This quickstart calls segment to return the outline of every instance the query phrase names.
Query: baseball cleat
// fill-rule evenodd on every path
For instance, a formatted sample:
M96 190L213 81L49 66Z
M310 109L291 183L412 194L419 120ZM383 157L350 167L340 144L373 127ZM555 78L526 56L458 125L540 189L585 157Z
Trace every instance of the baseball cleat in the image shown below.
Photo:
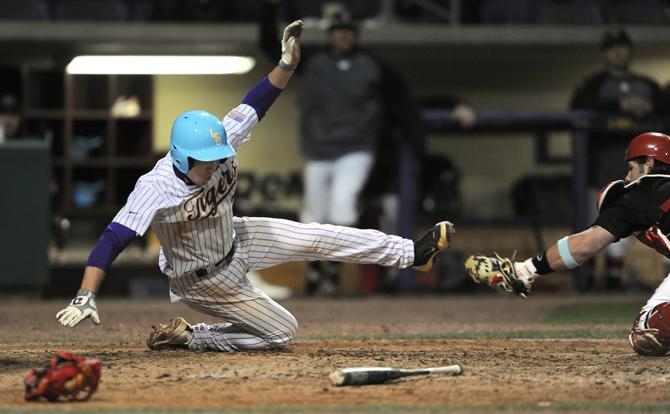
M173 318L168 324L160 324L157 326L152 326L152 330L147 341L147 346L152 350L159 350L173 348L187 348L193 337L192 329L183 317Z
M452 235L455 233L454 225L447 221L438 223L418 240L414 242L414 249L415 257L412 267L420 271L428 271L432 268L434 260L436 254L445 250L449 247Z

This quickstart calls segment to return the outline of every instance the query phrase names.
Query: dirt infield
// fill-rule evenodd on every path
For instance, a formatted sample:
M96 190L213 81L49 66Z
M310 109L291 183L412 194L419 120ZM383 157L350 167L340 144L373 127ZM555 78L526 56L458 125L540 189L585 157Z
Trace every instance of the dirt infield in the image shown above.
M98 305L103 325L96 328L89 323L71 330L59 327L54 314L64 304L60 301L5 300L0 307L2 318L0 342L0 412L43 410L96 410L104 412L168 412L193 408L200 412L226 407L235 412L497 412L501 411L584 412L664 412L670 409L670 371L667 358L639 358L627 345L625 335L638 306L645 301L643 296L535 298L528 300L494 295L470 297L434 297L319 300L296 299L283 303L301 322L299 338L284 352L222 353L197 354L186 351L151 352L143 344L151 325L181 314L191 322L212 321L180 305L172 305L164 301L129 301L100 298ZM30 368L43 366L56 352L62 350L102 359L104 367L100 389L88 403L25 403L22 398L22 379ZM357 387L332 387L326 375L335 367L368 366L426 367L461 363L466 371L459 377L410 377L389 384Z

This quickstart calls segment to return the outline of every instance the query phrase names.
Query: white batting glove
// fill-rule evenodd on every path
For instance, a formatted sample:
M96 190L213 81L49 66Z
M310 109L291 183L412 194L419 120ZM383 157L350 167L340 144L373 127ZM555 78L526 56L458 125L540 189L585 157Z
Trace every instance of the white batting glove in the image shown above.
M57 318L62 325L69 327L73 327L75 326L85 319L90 317L94 324L99 325L100 321L95 302L95 293L87 289L82 288L77 291L77 295L65 309L63 309L56 314Z
M527 285L529 290L532 283L538 276L535 266L532 262L532 257L522 262L514 262L514 265L517 276L520 279Z
M282 48L282 54L279 62L279 66L287 70L295 70L300 59L300 52L299 41L303 27L303 20L296 20L290 24L285 28L281 42Z

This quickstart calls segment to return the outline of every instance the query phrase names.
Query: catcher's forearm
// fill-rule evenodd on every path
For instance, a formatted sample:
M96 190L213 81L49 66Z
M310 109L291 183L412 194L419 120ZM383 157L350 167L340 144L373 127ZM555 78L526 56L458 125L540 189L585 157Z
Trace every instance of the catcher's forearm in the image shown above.
M565 270L568 268L560 257L558 250L557 244L553 244L546 252L545 255L551 271L560 271Z
M573 268L587 261L604 248L615 240L614 236L600 226L594 226L582 232L568 236L550 247L545 254L549 265L552 271L559 271Z
M577 250L574 245L577 244L573 240L575 236L568 236L550 247L545 254L552 271L560 271L572 269L582 264L590 259L595 253L591 254ZM559 243L563 243L563 253L559 248Z
M87 289L94 293L97 293L100 286L106 275L105 271L99 268L92 266L86 266L84 273L83 279L81 284L81 288Z

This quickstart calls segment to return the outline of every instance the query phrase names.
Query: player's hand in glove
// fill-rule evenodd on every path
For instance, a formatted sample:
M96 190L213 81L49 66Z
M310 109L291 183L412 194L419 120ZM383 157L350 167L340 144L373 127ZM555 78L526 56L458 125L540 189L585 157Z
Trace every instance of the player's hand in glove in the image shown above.
M294 70L297 66L300 60L300 51L299 40L302 33L303 25L303 20L296 20L290 24L285 28L281 42L282 50L281 58L279 62L279 66L287 70Z
M494 256L486 256L472 255L468 257L465 263L466 270L471 278L477 283L485 283L491 286L499 286L508 292L516 294L524 298L529 294L532 282L536 276L532 263L530 259L524 262L513 262L511 259L502 257L495 253Z
M101 323L97 312L97 308L95 302L95 293L87 289L82 288L77 291L77 295L66 308L58 312L56 316L61 324L68 327L73 327L75 326L85 319L90 317L93 322L97 325Z

